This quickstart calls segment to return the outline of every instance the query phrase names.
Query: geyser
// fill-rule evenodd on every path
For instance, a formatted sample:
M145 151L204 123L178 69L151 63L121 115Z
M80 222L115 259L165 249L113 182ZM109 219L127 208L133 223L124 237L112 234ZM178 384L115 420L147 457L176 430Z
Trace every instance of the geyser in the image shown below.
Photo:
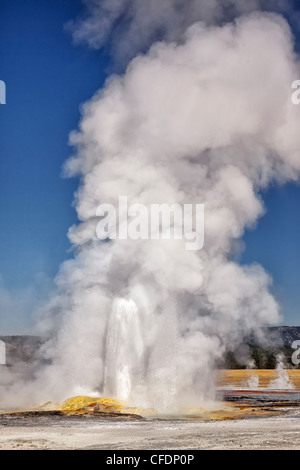
M299 109L291 103L291 85L299 73L290 30L283 18L273 14L255 13L221 26L208 26L200 21L180 31L180 36L168 33L164 41L155 43L148 52L133 59L123 74L110 77L105 85L83 108L79 130L71 134L71 141L76 153L66 164L66 173L81 177L75 203L80 223L68 232L75 249L75 257L63 264L57 277L57 295L49 302L44 322L51 329L51 339L43 348L43 357L50 363L36 372L34 384L23 386L22 393L38 400L59 400L78 395L109 395L133 405L171 411L187 406L198 406L214 398L214 366L227 347L237 346L248 333L279 321L279 307L269 290L271 279L261 266L240 266L233 255L237 243L246 228L253 227L265 211L260 193L271 184L297 180L300 168ZM103 203L117 207L120 194L126 196L129 204L205 204L205 242L202 250L191 251L185 250L185 239L143 240L118 239L103 243L97 237L97 207Z
M139 405L171 408L187 401L193 406L213 396L213 366L228 344L236 345L253 329L279 321L278 306L269 292L270 279L260 266L240 266L231 258L234 242L241 237L246 227L253 226L264 210L259 192L272 182L293 179L298 176L299 162L296 152L300 142L296 127L296 111L290 100L291 84L297 72L292 51L292 39L287 25L280 17L272 15L255 15L239 19L235 24L211 28L196 24L189 28L183 44L156 43L147 54L132 60L123 76L114 76L84 107L80 130L72 134L71 140L78 154L67 163L67 171L81 174L81 184L76 195L76 206L81 223L70 230L70 237L77 249L77 257L63 265L58 278L59 293L54 306L61 312L52 365L47 372L47 379L57 380L61 373L64 378L60 392L71 397L73 387L82 387L132 401ZM96 208L101 202L117 206L120 194L127 196L129 202L148 205L164 201L168 204L205 204L205 245L201 251L187 251L182 240L116 240L101 244L96 235Z

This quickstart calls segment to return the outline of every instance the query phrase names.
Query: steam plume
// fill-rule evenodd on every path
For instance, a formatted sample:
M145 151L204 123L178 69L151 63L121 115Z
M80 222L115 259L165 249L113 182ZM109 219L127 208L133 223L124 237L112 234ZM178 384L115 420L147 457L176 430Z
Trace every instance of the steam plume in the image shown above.
M260 10L266 10L288 13L293 3L289 0L167 0L83 0L86 6L86 15L75 21L71 21L66 27L72 31L74 43L86 43L92 48L97 49L109 46L118 63L124 63L140 52L147 50L158 37L166 42L183 41L187 28L196 22L201 21L208 25L221 24L232 20L241 15Z
M40 371L37 380L43 384L43 395L49 399L60 399L82 393L101 393L113 395L140 405L169 410L185 403L196 404L213 396L214 384L213 367L228 345L234 347L250 332L265 325L276 324L280 319L279 307L269 291L271 279L260 265L240 266L232 257L236 240L241 238L246 228L253 227L265 211L260 192L273 182L281 183L298 179L300 167L299 150L298 108L291 104L291 84L299 72L290 28L280 15L256 13L243 16L222 26L212 26L202 22L191 24L193 19L210 14L210 23L221 15L217 2L192 2L185 12L181 11L182 2L159 2L162 21L171 14L176 28L171 30L171 18L167 23L163 41L155 43L145 55L139 55L130 62L124 75L110 77L104 87L84 106L79 129L70 136L76 154L65 164L68 175L80 175L81 182L76 195L76 207L80 224L70 229L69 236L76 249L76 256L63 264L57 278L58 292L48 306L49 315L44 322L55 333L44 349L44 357L52 363ZM185 251L183 240L117 240L107 243L100 242L96 235L96 208L102 203L118 204L119 195L126 195L130 203L205 204L205 245L202 251ZM94 15L77 30L77 36L103 45L124 2L104 2L89 2ZM128 41L140 18L149 21L141 10L159 3L134 1ZM246 2L236 2L231 5L243 13ZM150 19L155 23L159 16L155 6ZM101 20L99 29L98 9L107 13Z

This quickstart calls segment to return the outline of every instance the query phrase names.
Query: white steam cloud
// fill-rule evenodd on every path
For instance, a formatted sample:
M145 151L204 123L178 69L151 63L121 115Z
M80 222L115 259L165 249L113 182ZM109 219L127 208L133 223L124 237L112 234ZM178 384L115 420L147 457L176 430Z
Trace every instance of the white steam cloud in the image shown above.
M265 212L259 192L274 182L281 183L298 178L300 167L299 109L291 103L291 85L299 71L289 27L280 15L258 13L247 15L222 26L208 26L200 22L190 25L178 42L174 41L182 2L135 2L135 21L130 23L132 29L142 8L161 5L160 14L154 12L151 19L168 17L176 9L174 35L166 31L171 40L155 43L146 54L133 58L123 76L111 76L105 86L84 106L79 131L70 135L77 154L67 162L66 172L81 175L81 183L76 195L76 206L80 224L70 229L69 237L76 248L76 256L63 264L57 279L58 292L48 307L49 316L44 322L56 332L44 348L44 357L51 363L39 371L36 379L43 387L34 385L35 399L57 400L83 393L100 393L124 399L134 404L166 410L186 404L196 405L214 395L214 365L228 346L237 346L247 334L258 328L280 322L279 307L269 291L271 280L260 265L240 266L232 257L235 243ZM118 204L119 195L126 195L130 203L205 204L205 246L201 251L186 251L184 240L117 240L107 243L100 242L96 235L96 208L103 203ZM103 44L111 27L111 15L118 13L122 2L90 2L95 17L89 18L77 32L77 36ZM180 26L192 24L193 12L218 3L192 1ZM108 12L98 27L98 8ZM233 6L243 9L244 2L235 1ZM83 28L92 28L92 21L95 28L83 36Z
M174 41L178 42L183 40L187 28L196 22L201 21L207 24L220 24L233 19L240 15L263 9L280 12L288 12L291 7L291 0L159 0L82 0L86 6L86 15L78 20L70 22L66 27L72 31L75 43L86 43L92 48L99 49L109 45L118 62L123 64L139 52L144 51L159 37L167 42Z

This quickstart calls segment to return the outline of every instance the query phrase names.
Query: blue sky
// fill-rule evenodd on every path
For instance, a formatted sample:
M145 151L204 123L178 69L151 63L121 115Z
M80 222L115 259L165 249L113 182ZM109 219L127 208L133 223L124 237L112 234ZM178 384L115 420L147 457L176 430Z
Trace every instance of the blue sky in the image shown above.
M80 104L86 101L103 84L110 61L100 51L93 51L84 46L74 46L70 36L63 27L66 22L77 17L83 6L78 0L0 0L0 79L5 81L7 88L7 105L0 105L0 273L3 288L14 296L23 290L34 287L41 296L46 295L62 262L72 255L67 237L67 230L76 220L76 214L72 206L73 194L79 182L74 179L65 179L61 177L62 166L73 150L68 146L68 132L77 127L80 115ZM299 213L300 187L294 184L283 188L272 188L264 197L267 213L259 222L256 229L245 233L245 249L242 255L242 263L259 262L274 278L273 292L282 304L285 324L300 325L299 305L300 301L300 218ZM20 320L25 325L29 323L31 302ZM0 329L9 322L0 315Z
M300 200L300 186L295 184L284 186L271 188L267 193L262 195L265 204L266 212L264 216L259 220L255 229L247 231L243 239L244 243L244 251L242 255L242 263L249 264L247 263L257 262L261 264L273 278L272 292L281 304L284 319L283 324L300 325L300 243L300 214L299 210Z

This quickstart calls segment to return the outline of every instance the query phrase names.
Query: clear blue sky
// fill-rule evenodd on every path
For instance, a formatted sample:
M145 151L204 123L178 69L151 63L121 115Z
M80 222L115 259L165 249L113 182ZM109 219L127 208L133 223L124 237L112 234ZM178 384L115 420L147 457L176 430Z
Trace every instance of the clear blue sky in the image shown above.
M77 186L77 179L62 179L61 174L62 163L71 155L71 149L68 145L68 133L78 125L80 104L87 100L102 85L109 62L101 52L92 51L85 47L74 47L70 36L64 29L64 23L77 17L82 8L80 0L0 0L0 79L7 83L7 105L0 105L0 273L3 287L14 295L20 290L34 285L38 290L41 277L48 280L50 285L62 261L70 256L67 230L77 220L72 204L73 194ZM271 189L264 197L268 213L260 221L256 230L247 232L244 238L246 248L242 256L242 263L260 262L274 278L274 292L282 304L286 324L300 324L300 217L299 213L300 186Z
M80 104L86 100L100 87L105 75L106 66L101 56L84 48L74 48L69 34L64 31L65 22L77 15L81 7L81 2L74 0L0 0L0 74L7 86L7 104L0 108L0 270L6 288L33 283L37 272L42 272L53 278L63 258L70 255L65 252L69 247L66 235L68 227L75 221L75 213L71 206L73 193L77 185L76 180L63 179L60 175L63 162L70 156L71 149L68 145L68 133L78 125Z

